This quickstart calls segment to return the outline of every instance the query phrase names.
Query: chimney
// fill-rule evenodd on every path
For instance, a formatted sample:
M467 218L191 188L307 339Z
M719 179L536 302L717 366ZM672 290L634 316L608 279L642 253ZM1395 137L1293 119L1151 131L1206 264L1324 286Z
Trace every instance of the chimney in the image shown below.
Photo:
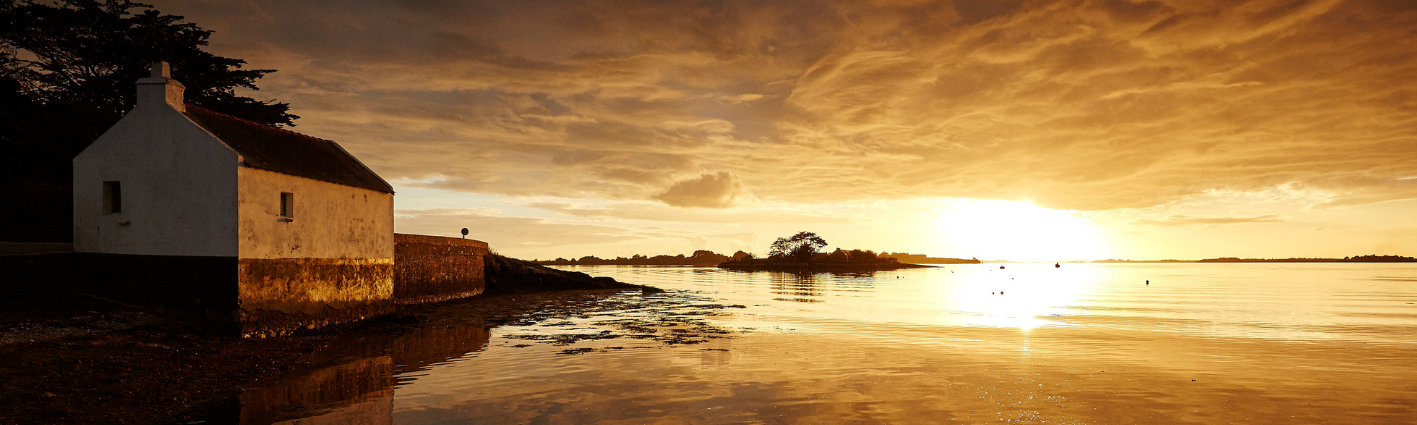
M183 97L185 86L171 78L169 66L166 62L156 62L152 64L150 77L137 80L137 108L144 108L164 104L180 112L185 112Z

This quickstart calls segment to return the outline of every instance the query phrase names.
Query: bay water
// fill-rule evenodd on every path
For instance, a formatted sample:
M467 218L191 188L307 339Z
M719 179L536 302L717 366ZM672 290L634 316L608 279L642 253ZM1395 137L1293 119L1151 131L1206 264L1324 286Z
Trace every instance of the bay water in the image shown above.
M366 358L306 377L303 388L350 385L331 376L391 375L389 382L322 401L287 423L775 423L1417 423L1417 264L1258 263L1238 264L1153 263L1083 264L988 263L858 274L743 273L710 268L606 266L563 268L666 289L668 293L651 295L629 292L611 296L614 307L558 318L478 330L438 329L429 338L400 341L402 345L455 347L434 355ZM641 305L658 299L697 323L667 325L659 333L686 335L675 340L623 332L627 318L652 324L663 320ZM243 397L243 412L280 409L269 404L306 402L281 389L281 397Z

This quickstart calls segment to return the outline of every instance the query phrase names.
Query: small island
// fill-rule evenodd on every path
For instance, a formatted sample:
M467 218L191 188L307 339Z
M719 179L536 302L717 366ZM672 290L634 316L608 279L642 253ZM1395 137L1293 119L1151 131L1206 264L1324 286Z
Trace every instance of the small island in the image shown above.
M903 263L896 258L879 254L869 250L844 250L839 248L830 253L818 252L828 244L824 239L812 232L800 232L789 238L778 238L772 245L768 258L756 258L750 254L720 263L718 267L726 270L743 271L821 272L863 272L884 271L913 268L928 268L932 266Z

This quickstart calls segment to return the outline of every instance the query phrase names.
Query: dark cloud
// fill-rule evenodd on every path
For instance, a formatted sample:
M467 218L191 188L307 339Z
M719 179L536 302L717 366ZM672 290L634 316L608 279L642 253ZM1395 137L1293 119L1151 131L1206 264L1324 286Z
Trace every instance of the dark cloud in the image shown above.
M744 186L738 177L728 172L719 172L715 174L704 174L699 177L676 182L663 191L651 197L672 206L722 209L732 207L738 200L747 196Z
M1190 226L1214 226L1230 224L1251 223L1275 223L1283 221L1278 214L1271 214L1253 217L1196 217L1180 215L1174 215L1162 220L1153 220L1145 219L1133 221L1133 224L1153 226L1171 227Z
M924 198L1026 199L1050 208L1097 210L1162 205L1212 190L1246 192L1290 185L1325 194L1324 206L1346 206L1417 197L1417 186L1396 179L1417 175L1417 46L1417 11L1407 2L1365 0L1153 1L1106 0L903 2L608 1L486 2L441 1L378 3L333 0L290 2L260 0L248 2L157 2L159 8L216 30L214 50L280 71L265 79L262 94L293 103L301 131L338 140L389 180L414 179L429 187L505 195L624 200L658 199L672 205L720 208L733 205L737 191L714 176L674 182L707 169L752 182L754 195L781 202L814 203Z

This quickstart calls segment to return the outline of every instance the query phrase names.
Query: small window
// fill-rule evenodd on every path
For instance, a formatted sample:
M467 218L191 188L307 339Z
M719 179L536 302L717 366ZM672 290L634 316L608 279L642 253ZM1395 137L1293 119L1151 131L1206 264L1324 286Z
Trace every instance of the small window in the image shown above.
M122 211L122 206L121 187L119 181L103 181L103 214L110 214L118 213Z
M287 192L282 192L280 195L280 216L284 218L293 218L293 193Z

